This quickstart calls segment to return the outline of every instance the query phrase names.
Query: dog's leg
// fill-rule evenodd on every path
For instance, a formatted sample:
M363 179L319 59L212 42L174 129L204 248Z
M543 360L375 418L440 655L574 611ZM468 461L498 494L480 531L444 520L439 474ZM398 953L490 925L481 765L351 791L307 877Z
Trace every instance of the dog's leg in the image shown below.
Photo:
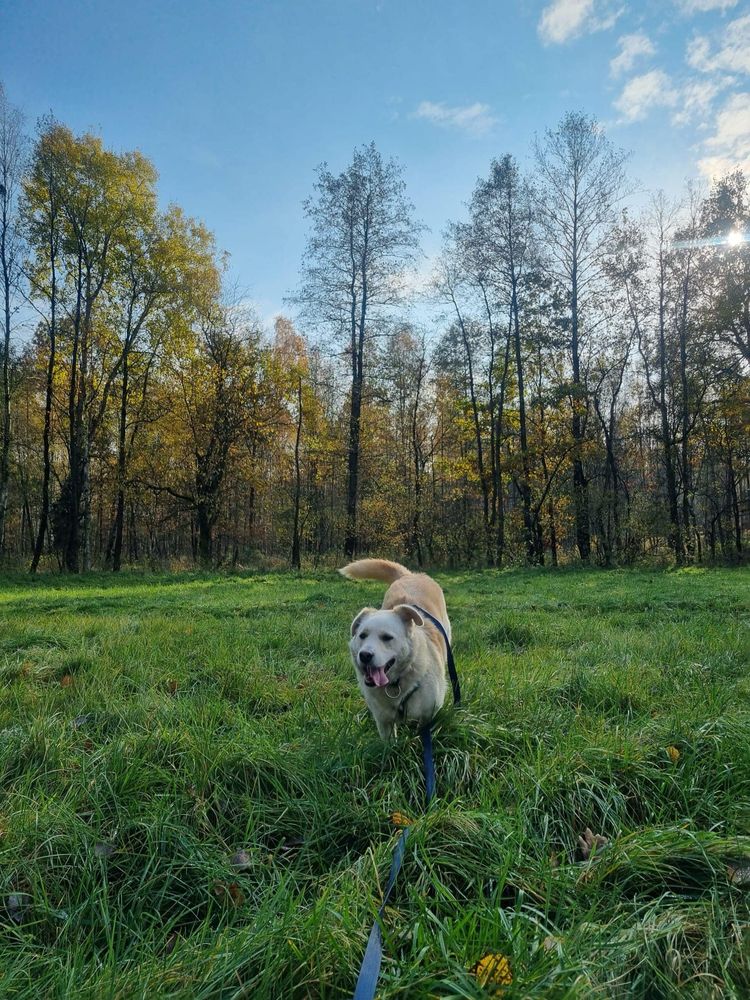
M387 721L383 721L376 719L376 723L380 737L386 742L389 742L395 738L397 729L395 722Z

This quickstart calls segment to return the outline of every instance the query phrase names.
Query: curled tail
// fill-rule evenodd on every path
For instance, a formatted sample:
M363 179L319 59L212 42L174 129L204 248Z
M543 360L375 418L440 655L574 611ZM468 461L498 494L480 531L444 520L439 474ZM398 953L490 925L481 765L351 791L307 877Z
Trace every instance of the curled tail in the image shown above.
M349 564L338 570L340 574L349 579L373 579L391 583L412 572L398 563L380 559L362 559Z

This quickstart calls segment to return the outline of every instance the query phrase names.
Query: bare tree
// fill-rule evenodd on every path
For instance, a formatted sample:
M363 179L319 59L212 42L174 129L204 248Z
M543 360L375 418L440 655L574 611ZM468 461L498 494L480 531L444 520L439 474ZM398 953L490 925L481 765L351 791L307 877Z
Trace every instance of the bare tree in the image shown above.
M589 401L582 359L593 311L593 300L606 258L617 206L626 193L624 166L627 154L613 148L595 119L579 113L567 113L555 130L546 131L544 142L536 141L535 148L540 187L538 206L550 274L559 285L566 298L570 337L571 391L573 451L573 489L577 544L581 560L588 561L591 547L587 481L583 461L583 450Z
M293 300L302 306L310 322L328 326L345 343L350 365L350 408L347 456L347 522L344 552L350 558L358 548L357 508L358 504L362 399L369 360L366 349L387 309L403 302L405 273L415 260L421 227L413 221L413 206L406 198L401 166L394 160L385 161L372 143L355 151L350 166L337 176L324 164L318 168L314 196L305 202L305 212L312 228L303 258L301 287Z

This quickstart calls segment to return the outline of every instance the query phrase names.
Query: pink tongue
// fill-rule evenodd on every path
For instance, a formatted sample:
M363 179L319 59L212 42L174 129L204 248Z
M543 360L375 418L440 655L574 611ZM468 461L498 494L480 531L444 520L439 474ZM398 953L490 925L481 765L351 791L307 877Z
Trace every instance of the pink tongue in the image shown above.
M378 687L389 685L389 679L385 671L382 667L377 667L372 670L370 677Z

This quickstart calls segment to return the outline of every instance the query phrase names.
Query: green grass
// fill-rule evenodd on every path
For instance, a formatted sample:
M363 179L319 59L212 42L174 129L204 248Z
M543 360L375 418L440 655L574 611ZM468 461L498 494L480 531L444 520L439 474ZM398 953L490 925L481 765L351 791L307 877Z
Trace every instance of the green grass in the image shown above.
M0 582L0 997L44 998L336 998L350 996L395 841L390 812L421 816L422 781L419 739L409 731L384 750L356 688L346 646L349 622L361 605L380 602L381 585L351 583L330 574L3 578ZM747 997L750 993L750 889L729 877L750 858L750 682L748 646L749 571L696 570L676 572L470 572L441 575L452 620L465 707L443 710L434 737L439 797L428 815L417 819L386 923L380 998L486 997L468 968L488 951L508 956L515 980L503 997ZM582 864L576 842L587 826L611 841L591 864Z

